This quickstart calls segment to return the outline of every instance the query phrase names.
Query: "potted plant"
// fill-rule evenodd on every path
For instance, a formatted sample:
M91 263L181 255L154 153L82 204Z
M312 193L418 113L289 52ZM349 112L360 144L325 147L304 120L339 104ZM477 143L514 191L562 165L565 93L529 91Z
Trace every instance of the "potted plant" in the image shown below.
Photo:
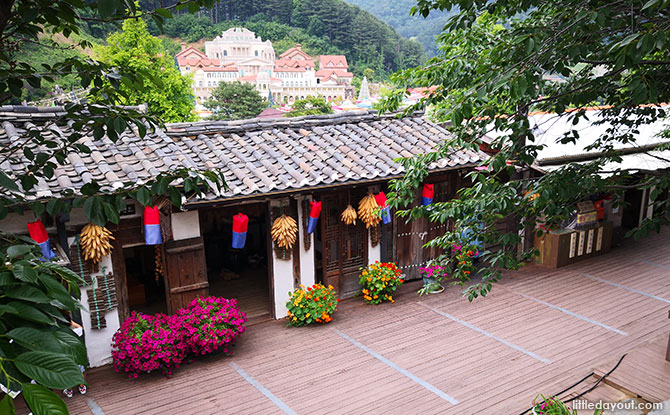
M395 302L393 295L397 288L404 283L400 270L395 263L390 262L386 263L378 261L362 269L359 283L362 288L361 293L365 301L369 304L379 304L385 301Z
M332 321L334 313L340 300L339 299L332 285L326 286L320 283L307 287L302 285L294 291L289 293L290 298L286 305L288 312L287 326L302 326L314 323L326 324Z
M419 268L419 272L423 279L424 285L418 291L418 295L435 294L443 292L444 288L441 284L442 280L448 276L446 268L438 265L430 265L430 266Z
M532 414L537 415L577 415L578 411L569 407L559 399L555 397L546 397L540 394L533 401ZM596 409L593 415L602 415L602 410Z

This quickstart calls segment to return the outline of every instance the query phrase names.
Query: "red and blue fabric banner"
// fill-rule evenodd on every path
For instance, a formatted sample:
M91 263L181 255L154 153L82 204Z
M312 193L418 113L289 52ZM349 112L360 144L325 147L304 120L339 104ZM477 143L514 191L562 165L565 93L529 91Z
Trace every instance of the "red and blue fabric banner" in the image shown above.
M308 219L307 234L311 234L315 231L321 211L322 206L322 202L310 201L310 211Z
M152 206L154 207L146 206L144 212L145 245L158 245L162 243L162 238L160 224L160 217L159 210L157 206Z
M424 184L422 192L422 200L421 202L422 206L427 206L433 203L434 195L434 184Z
M40 245L41 251L44 258L48 260L56 256L56 254L52 251L49 238L46 230L41 220L38 219L33 222L28 223L27 225L29 232L30 237L36 242Z
M381 208L381 212L382 222L385 224L389 224L392 220L390 212L390 208L387 204L387 197L383 191L378 194L374 196L378 206Z
M232 235L232 248L237 249L241 249L245 246L248 227L249 220L248 216L241 213L237 213L239 214L233 216Z

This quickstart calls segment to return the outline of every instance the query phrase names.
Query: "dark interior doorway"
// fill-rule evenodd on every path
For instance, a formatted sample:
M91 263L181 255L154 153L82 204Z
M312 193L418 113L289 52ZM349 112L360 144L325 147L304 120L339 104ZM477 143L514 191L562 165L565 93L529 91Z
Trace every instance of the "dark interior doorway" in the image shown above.
M136 311L146 314L167 313L167 304L165 296L165 285L164 280L161 276L157 277L155 264L156 258L156 247L148 245L141 245L130 247L124 247L123 252L126 274L126 281L128 293L128 304L130 311Z
M271 308L268 267L268 241L270 228L267 218L267 205L262 203L231 207L225 207L200 210L200 226L204 242L210 295L237 299L241 310L246 313L248 318L270 314ZM241 249L232 249L232 217L238 213L243 213L249 217L249 222L245 246Z
M641 211L643 207L643 190L637 189L628 189L624 195L624 201L625 203L623 209L622 222L622 226L627 229L632 229L639 226Z

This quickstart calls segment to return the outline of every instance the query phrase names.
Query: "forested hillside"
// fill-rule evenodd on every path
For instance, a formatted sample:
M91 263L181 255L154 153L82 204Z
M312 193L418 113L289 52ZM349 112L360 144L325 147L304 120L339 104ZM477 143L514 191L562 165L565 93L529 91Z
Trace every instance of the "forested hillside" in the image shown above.
M310 53L341 53L346 55L355 73L361 73L366 68L372 68L378 76L384 77L397 70L418 65L426 58L420 43L403 38L394 29L368 12L339 0L221 0L211 9L204 9L191 15L185 10L176 18L166 22L164 29L168 36L194 41L204 37L210 38L230 27L241 24L274 43L278 53L300 41ZM151 10L160 7L171 7L176 0L143 0L139 2L143 9ZM154 32L158 32L158 27L153 27Z
M351 71L360 78L364 72L381 81L397 70L416 66L425 61L426 56L421 45L398 34L394 29L371 14L339 0L219 0L212 9L202 9L191 12L172 8L176 0L140 0L142 10L153 10L157 8L170 8L176 16L166 20L161 31L152 19L146 19L150 33L156 36L163 34L163 43L169 53L178 53L180 40L193 43L214 38L229 27L244 26L266 40L271 40L278 55L299 42L306 52L313 55L326 54L342 54L347 56ZM43 45L30 45L18 52L28 60L47 63L63 56L85 57L85 51L51 47L46 38ZM53 82L45 82L40 88L29 88L23 99L34 102L48 96L56 83L66 91L79 87L79 80L72 76L57 77ZM121 29L119 24L91 22L83 20L84 35L92 44L104 44L106 38L112 33Z
M387 1L371 0L345 0L350 4L355 5L371 13L383 21L395 28L398 33L407 38L416 38L423 46L426 52L430 56L434 56L437 52L438 48L435 40L435 36L439 35L449 17L458 12L455 9L449 12L445 11L433 10L427 18L419 16L410 16L410 9L417 4L417 0L391 0Z

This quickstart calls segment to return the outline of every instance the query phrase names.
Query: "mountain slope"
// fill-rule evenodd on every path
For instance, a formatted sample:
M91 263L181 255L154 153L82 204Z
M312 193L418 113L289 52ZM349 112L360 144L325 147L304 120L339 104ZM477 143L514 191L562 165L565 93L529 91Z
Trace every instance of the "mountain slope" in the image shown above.
M221 0L211 9L204 9L194 15L185 14L165 23L165 31L168 36L195 41L205 37L212 38L231 26L245 26L263 38L277 43L277 53L290 42L306 40L315 47L309 53L340 53L346 55L354 72L360 74L366 68L373 69L378 76L383 78L400 69L418 65L426 59L420 43L402 37L390 26L366 11L339 0ZM156 7L170 7L176 0L144 0L139 3L143 9L150 10Z
M388 1L370 0L345 0L351 4L357 6L371 13L394 28L401 35L408 38L416 38L422 45L429 56L434 56L438 50L434 37L440 34L449 17L456 13L455 9L449 12L445 11L434 11L426 18L419 16L409 16L410 10L417 3L416 0L392 0Z

